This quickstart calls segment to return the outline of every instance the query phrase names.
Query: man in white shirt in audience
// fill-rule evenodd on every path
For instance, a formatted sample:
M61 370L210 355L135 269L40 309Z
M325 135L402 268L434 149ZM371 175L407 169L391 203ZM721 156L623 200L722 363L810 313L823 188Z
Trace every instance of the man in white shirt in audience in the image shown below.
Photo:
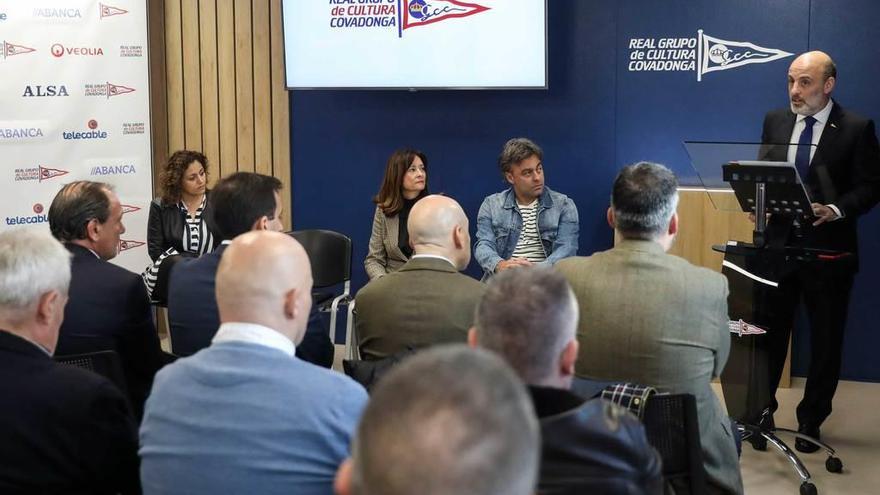
M410 357L389 372L378 384L360 422L352 449L352 457L340 467L335 486L337 495L531 495L534 491L539 459L540 440L537 422L526 391L512 370L498 357L488 352L459 345L446 345L429 349Z
M311 306L312 277L308 258L302 246L288 235L269 231L251 231L236 238L225 250L216 275L216 292L221 324L209 347L190 357L181 359L158 373L141 428L141 477L145 494L183 493L194 494L240 493L318 495L330 493L335 470L348 454L350 438L367 399L365 390L347 377L295 358L295 347L303 338Z
M577 207L570 198L547 187L544 182L543 150L536 144L527 138L513 138L506 143L498 160L499 168L506 182L511 185L510 189L488 196L483 202L478 213L475 256L484 271L484 280L506 269L537 264L552 265L560 260L577 254L579 227Z

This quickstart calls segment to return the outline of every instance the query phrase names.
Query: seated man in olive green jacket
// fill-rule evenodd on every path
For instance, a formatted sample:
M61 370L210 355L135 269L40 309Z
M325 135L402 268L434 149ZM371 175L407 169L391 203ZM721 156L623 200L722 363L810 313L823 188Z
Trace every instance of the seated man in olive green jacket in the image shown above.
M471 251L468 219L459 204L448 197L433 195L421 199L411 210L408 221L409 236L415 253L401 269L373 281L359 291L356 297L356 327L359 347L363 359L372 360L384 358L400 352L439 343L466 342L468 329L472 326L476 307L485 289L482 283L459 272L470 263Z

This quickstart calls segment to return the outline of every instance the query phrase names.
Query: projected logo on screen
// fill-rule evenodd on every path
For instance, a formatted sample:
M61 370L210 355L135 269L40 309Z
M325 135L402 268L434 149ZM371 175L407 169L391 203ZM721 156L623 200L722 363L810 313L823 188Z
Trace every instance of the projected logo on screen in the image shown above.
M466 17L486 11L491 9L482 5L454 0L390 0L366 4L362 1L356 5L354 0L330 0L330 26L334 28L397 28L399 37L403 37L403 31L410 28L426 25L450 19Z
M628 45L629 53L628 70L632 72L659 72L696 71L698 81L702 81L703 74L737 68L745 65L770 62L794 55L782 50L762 47L749 42L724 40L704 34L702 29L698 29L696 38L631 38Z
M490 9L481 5L453 0L407 0L408 6L403 12L403 19L401 23L402 30L425 25L449 19L465 17L480 13Z

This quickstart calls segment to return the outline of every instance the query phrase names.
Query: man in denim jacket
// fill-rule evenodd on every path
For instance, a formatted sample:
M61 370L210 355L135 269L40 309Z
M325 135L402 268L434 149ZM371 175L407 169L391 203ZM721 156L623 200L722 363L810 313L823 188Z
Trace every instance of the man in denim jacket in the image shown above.
M551 265L564 258L577 254L579 229L577 208L572 200L563 194L551 190L544 185L543 153L540 147L527 138L513 138L505 144L498 161L502 174L511 187L507 190L488 196L483 202L478 213L475 256L484 271L484 281L493 274L511 268L536 264Z

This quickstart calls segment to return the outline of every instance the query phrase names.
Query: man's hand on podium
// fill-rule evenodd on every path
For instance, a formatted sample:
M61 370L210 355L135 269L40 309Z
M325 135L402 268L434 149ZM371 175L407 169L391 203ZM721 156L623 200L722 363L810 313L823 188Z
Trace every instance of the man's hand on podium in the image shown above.
M838 215L833 209L828 206L817 203L812 203L812 210L815 217L817 217L817 220L813 222L813 226L817 226L823 223L833 221L838 219Z

